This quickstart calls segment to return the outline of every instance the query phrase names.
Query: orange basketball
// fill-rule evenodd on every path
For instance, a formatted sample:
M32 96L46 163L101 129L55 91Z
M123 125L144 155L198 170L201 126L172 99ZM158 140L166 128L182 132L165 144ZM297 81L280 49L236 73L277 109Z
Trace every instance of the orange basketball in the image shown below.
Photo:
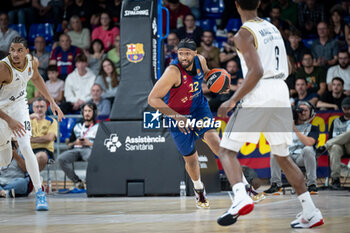
M210 91L215 93L219 93L225 91L229 86L231 81L231 76L225 69L219 68L215 68L211 70L210 71L205 78L207 81L207 86Z

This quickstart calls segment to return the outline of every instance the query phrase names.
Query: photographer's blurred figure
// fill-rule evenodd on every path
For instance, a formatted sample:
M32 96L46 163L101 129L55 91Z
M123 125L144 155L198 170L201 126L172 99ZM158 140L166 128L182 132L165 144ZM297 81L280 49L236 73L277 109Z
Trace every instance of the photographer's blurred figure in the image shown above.
M64 172L67 177L72 180L74 184L73 188L84 189L85 185L83 181L78 177L71 166L73 162L78 161L87 161L91 154L92 148L96 135L98 128L98 124L96 124L97 110L96 104L90 102L84 104L81 111L83 116L83 121L76 123L72 130L68 145L69 149L61 154L58 160L59 164L61 168Z
M299 101L295 109L293 109L294 119L295 124L293 124L293 143L289 146L290 156L293 161L300 167L305 167L306 171L308 191L312 194L317 194L318 190L316 186L317 182L316 181L317 178L316 173L317 166L316 159L316 148L317 142L319 135L319 128L311 124L311 122L315 115L315 108L310 102L306 101ZM281 190L282 183L281 176L281 169L273 156L270 157L271 179L271 187L263 192L269 194L278 194Z

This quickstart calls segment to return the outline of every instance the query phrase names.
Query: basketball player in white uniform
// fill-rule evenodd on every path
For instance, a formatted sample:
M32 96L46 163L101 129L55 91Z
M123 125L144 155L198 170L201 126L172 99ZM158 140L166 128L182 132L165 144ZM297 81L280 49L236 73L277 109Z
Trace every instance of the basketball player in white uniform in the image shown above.
M41 189L41 183L39 170L37 160L32 150L30 142L31 130L29 112L26 97L26 90L27 82L31 79L33 83L41 93L49 102L53 113L58 115L59 120L61 121L63 114L48 92L44 82L38 71L39 63L37 59L28 54L27 41L21 37L15 37L10 44L9 56L0 61L0 167L8 165L12 159L12 154L11 139L15 138L24 157L27 170L29 174L36 192L36 211L44 211L49 209L45 194Z
M232 115L226 127L220 146L219 156L226 174L231 184L234 195L233 203L229 210L219 217L218 221L219 225L229 225L235 223L240 215L250 214L254 207L253 202L246 192L242 180L240 164L236 156L241 147L246 142L257 144L262 131L271 148L271 156L275 156L278 163L284 172L290 184L294 187L302 206L302 211L291 224L291 228L310 228L324 224L321 212L315 206L305 185L304 177L300 170L289 157L288 145L292 143L292 114L289 99L289 92L284 80L288 75L288 64L285 47L280 33L276 27L270 23L257 17L257 10L260 0L236 0L235 3L242 20L243 25L235 36L234 40L241 62L244 77L244 81L242 85L229 100L223 103L218 110L218 116L227 117L227 113L233 109L238 101L242 100L241 106L238 106L238 110Z

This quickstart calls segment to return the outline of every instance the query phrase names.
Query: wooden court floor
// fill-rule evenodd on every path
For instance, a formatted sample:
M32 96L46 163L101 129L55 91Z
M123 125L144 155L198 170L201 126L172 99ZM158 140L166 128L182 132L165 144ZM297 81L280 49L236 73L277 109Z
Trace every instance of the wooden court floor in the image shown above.
M39 233L50 232L54 233L89 232L126 232L130 233L157 232L165 233L170 232L191 232L195 233L218 232L262 232L266 233L285 232L300 232L335 233L350 232L350 191L320 191L318 195L313 196L314 201L323 213L325 224L319 228L302 230L292 230L289 225L301 208L295 195L268 196L265 200L256 205L254 210L251 214L240 217L236 224L228 227L220 227L215 220L229 207L231 202L227 192L223 192L209 195L211 207L209 210L197 209L194 204L194 197L143 197L133 198L129 197L107 198L89 198L81 194L59 194L49 195L50 212L34 212L34 196L32 195L27 198L5 199L0 199L0 232L7 233L33 233Z

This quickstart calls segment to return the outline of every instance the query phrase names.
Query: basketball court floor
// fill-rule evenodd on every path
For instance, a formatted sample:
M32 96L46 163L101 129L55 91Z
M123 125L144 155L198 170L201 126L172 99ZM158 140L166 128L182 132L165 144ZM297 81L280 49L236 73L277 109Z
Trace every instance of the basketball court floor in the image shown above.
M236 224L228 227L221 227L215 221L230 205L231 201L226 191L209 195L211 208L207 210L195 208L194 197L135 197L87 198L85 194L57 194L49 195L50 212L34 212L34 197L10 199L0 199L0 232L40 233L47 232L57 233L88 232L126 232L130 233L137 232L159 232L163 233L172 232L191 232L195 233L216 232L264 232L268 233L281 232L302 232L335 233L350 232L350 191L320 191L318 195L313 195L313 199L322 212L325 220L325 225L313 229L299 230L291 229L289 225L301 208L296 196L289 194L277 196L270 196L256 205L254 210L251 214L240 217Z

